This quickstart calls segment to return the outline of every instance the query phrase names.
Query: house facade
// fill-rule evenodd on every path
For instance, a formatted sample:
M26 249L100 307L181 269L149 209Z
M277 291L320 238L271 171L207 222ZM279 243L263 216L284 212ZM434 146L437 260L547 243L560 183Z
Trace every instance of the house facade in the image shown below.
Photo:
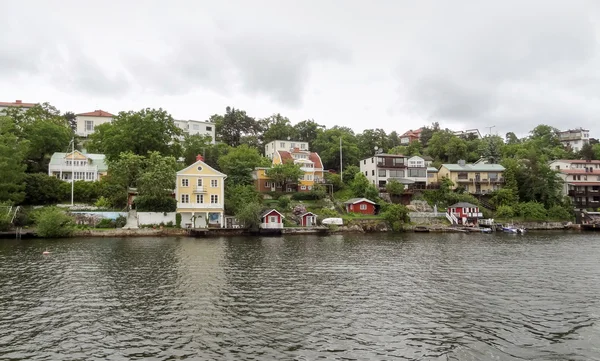
M600 208L600 161L596 160L557 160L550 163L550 167L557 172L563 183L562 188L562 194L569 197L574 207L583 209L596 208Z
M467 225L477 225L480 218L483 218L483 214L480 212L479 207L470 203L464 202L459 202L448 207L446 216L452 224Z
M302 215L301 216L301 226L305 227L309 227L316 226L317 224L317 215L311 212L308 212Z
M454 184L454 190L458 187L464 187L467 192L473 194L488 194L501 188L504 182L504 167L498 164L467 164L462 160L455 164L442 164L438 172L438 180L440 181L445 177L450 179Z
M104 154L90 154L77 151L69 153L54 153L51 158L48 169L48 175L53 176L64 181L70 182L74 180L77 181L97 181L107 174L108 168L106 163Z
M94 132L95 128L99 125L112 122L114 115L108 112L101 110L96 110L92 112L82 113L76 115L76 135L83 137L87 137Z
M281 213L274 209L270 209L262 213L261 218L261 223L260 228L265 229L283 229L283 219L285 218Z
M0 112L5 109L12 108L19 108L28 109L33 107L37 104L35 103L23 103L22 100L17 100L14 102L0 102Z
M589 130L581 128L577 128L559 132L558 136L561 143L566 147L570 147L574 151L580 151L584 145L589 144L590 138L589 134Z
M215 145L216 139L216 124L208 121L188 120L174 120L175 124L187 135L203 135L211 137L211 143Z
M424 128L420 128L416 130L410 130L404 133L400 136L400 144L403 145L407 145L415 141L419 141L420 140L420 136L423 129Z
M261 193L268 192L307 192L313 190L315 185L324 183L324 172L322 163L319 155L315 152L305 151L296 148L289 151L276 151L272 159L272 164L275 165L291 162L298 165L303 172L302 176L299 180L289 182L285 184L285 189L283 189L283 184L278 183L269 178L266 173L269 168L263 167L254 169L252 175L256 189Z
M307 152L310 151L308 142L291 140L275 140L265 145L265 157L270 159L274 159L279 151L285 151L290 152L296 149L303 152Z
M468 130L457 131L453 132L453 134L459 137L464 138L469 138L480 139L482 138L481 134L478 129L466 129Z
M382 153L360 161L360 170L367 178L370 182L381 190L384 190L388 182L393 179L412 188L425 188L428 183L428 178L426 162L422 157L416 156L408 157L410 156L388 154Z
M350 213L371 214L375 214L376 206L375 208L376 203L372 201L365 198L353 198L344 202L345 207L347 212Z
M177 213L181 213L182 227L187 228L206 228L210 227L221 228L225 227L224 216L224 192L226 175L214 169L205 163L200 155L196 162L181 171L177 172L176 181L176 190L175 194L177 201Z

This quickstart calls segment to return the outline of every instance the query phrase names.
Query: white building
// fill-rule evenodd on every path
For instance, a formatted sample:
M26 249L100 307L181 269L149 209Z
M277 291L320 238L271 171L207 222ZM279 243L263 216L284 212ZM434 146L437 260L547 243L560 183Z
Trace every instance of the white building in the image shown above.
M418 156L414 156L410 157L402 155L395 155L382 153L360 161L360 170L367 178L371 183L382 189L384 189L388 181L392 179L396 180L406 185L410 185L417 188L424 187L428 184L427 168L426 161L422 158Z
M284 151L288 152L293 151L296 147L300 151L309 151L308 142L289 140L275 140L265 145L265 156L269 158L269 159L273 159L278 151Z
M472 137L476 138L477 139L481 139L482 137L478 129L466 129L468 130L460 131L455 131L453 134L457 136L465 138Z
M212 140L211 143L215 145L216 137L216 127L214 123L208 121L188 120L175 120L175 123L179 128L183 130L184 134L193 135L206 135L210 136Z
M555 160L550 163L550 167L558 172L558 175L563 182L562 189L563 196L568 196L575 208L590 209L595 209L600 207L600 161L596 160Z
M577 128L579 129L575 129L564 131L559 133L559 139L562 144L567 147L571 147L572 151L580 151L585 144L589 144L589 130L581 128Z
M54 153L51 158L48 170L48 175L58 178L64 181L70 182L71 180L96 181L107 174L108 167L106 163L104 154L87 154L76 150L72 153Z
M31 108L35 106L37 104L33 103L23 103L22 100L17 100L14 102L0 102L0 112L3 110L8 108L21 107L25 109Z
M99 125L112 122L114 115L105 111L101 110L95 110L95 111L86 113L76 114L76 135L83 137L87 137L94 132L95 128Z

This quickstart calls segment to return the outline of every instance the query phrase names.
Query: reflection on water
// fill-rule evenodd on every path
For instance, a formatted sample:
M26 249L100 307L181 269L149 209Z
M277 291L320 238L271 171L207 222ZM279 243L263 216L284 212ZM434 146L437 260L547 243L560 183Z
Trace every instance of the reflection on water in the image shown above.
M540 233L518 237L503 235L420 234L361 236L208 239L166 238L128 239L82 239L51 241L5 241L0 244L0 360L107 360L300 359L515 360L600 360L600 237L593 234ZM50 256L41 255L46 247L52 252Z

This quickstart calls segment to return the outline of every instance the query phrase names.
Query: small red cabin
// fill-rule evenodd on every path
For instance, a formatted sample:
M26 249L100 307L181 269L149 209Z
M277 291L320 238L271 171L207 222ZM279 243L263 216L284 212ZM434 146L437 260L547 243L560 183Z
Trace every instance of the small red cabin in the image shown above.
M265 228L274 229L283 228L283 220L284 216L281 213L274 209L272 209L265 212L261 215L261 228Z
M307 212L301 216L301 226L305 227L309 227L316 226L317 224L317 217L314 213L310 212Z
M478 206L470 203L464 202L460 202L455 204L448 207L447 210L448 217L452 219L452 223L464 225L478 225L478 219L483 217L482 212L481 214ZM453 220L456 219L456 221Z
M346 209L347 213L375 214L375 208L376 203L365 198L353 198L344 202Z

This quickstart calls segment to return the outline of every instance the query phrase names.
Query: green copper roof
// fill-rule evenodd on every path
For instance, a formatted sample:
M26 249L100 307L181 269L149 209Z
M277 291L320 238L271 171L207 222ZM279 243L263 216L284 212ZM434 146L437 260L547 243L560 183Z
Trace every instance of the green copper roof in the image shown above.
M466 164L462 166L458 164L444 164L441 166L446 168L450 171L457 172L463 171L464 172L501 172L505 170L503 166L499 164Z
M97 166L98 171L105 172L109 169L105 161L105 154L91 154L81 153L85 156L90 160L91 160L90 165ZM61 153L56 152L52 156L50 160L50 165L59 165L64 164L65 157L71 153Z

